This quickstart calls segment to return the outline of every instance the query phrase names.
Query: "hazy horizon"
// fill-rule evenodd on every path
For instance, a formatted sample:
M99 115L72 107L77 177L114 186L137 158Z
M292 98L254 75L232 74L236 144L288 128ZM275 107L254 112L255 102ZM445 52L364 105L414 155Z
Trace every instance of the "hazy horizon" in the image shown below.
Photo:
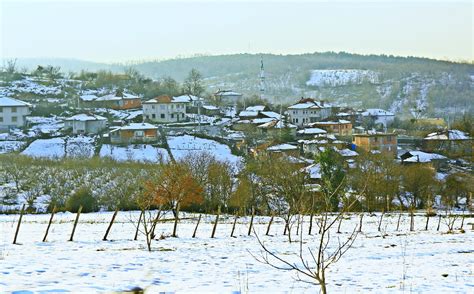
M198 1L175 2L163 1L120 1L104 0L93 2L89 0L43 1L16 1L6 0L1 3L1 58L63 58L105 63L116 63L161 60L198 55L221 55L246 53L293 54L334 51L361 54L382 54L400 56L411 56L453 61L473 61L473 4L469 2L435 1L404 2L380 1L367 2L351 1L343 2L307 1L295 3L278 1L249 2L245 1L202 2Z

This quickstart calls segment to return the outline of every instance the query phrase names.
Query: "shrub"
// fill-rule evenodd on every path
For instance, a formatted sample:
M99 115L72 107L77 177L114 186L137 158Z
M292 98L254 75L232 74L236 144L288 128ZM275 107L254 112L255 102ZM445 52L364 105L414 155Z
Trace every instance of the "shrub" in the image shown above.
M81 187L72 194L69 198L66 203L66 210L72 212L77 212L81 204L83 207L81 212L93 212L98 210L98 208L96 200L89 189L85 187Z

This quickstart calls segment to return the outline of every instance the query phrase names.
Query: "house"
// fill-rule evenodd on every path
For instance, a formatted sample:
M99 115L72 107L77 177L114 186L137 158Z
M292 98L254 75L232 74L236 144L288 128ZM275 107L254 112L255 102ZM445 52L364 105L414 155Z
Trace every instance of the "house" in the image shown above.
M98 97L92 94L89 94L80 96L80 100L83 107L98 107L109 108L117 110L135 109L141 107L141 97L119 90L117 90L114 94L110 94Z
M26 116L30 114L30 109L32 105L26 102L19 100L11 98L5 97L0 97L0 129L19 128L25 126L26 122Z
M158 127L148 123L130 123L128 125L116 128L110 132L110 137L111 143L118 144L143 143L153 143L158 141Z
M310 98L302 98L299 102L288 107L287 111L290 119L290 122L298 126L302 126L305 124L311 123L323 120L329 117L332 111L331 106L323 101L316 101Z
M309 140L299 140L298 142L302 147L303 152L306 154L317 154L323 151L327 148L331 148L342 149L346 148L348 144L346 142L338 140L334 135L330 134L322 134L316 135L313 139Z
M359 148L366 151L377 151L385 153L389 153L396 157L397 153L397 134L393 133L385 133L375 132L371 131L373 132L368 132L364 134L353 134L352 141L355 146L355 148Z
M296 146L290 144L284 143L285 144L280 144L271 146L267 148L266 149L267 152L274 153L282 153L293 156L299 156L299 148Z
M297 135L301 137L313 137L316 135L326 134L327 132L326 130L318 128L306 128L297 131Z
M363 119L369 119L373 120L376 125L380 125L384 127L382 128L387 128L388 125L394 121L395 115L392 113L388 111L381 109L367 109L361 113L362 120Z
M422 141L422 150L428 152L438 152L442 154L453 156L465 156L472 157L473 153L474 139L468 136L468 134L458 130L445 130L441 131L428 134Z
M188 107L197 107L203 104L204 102L204 98L203 98L188 94L186 94L184 95L172 97L175 102L181 102L186 103Z
M237 102L241 100L243 95L240 93L230 90L218 90L218 91L214 93L214 97L217 102L222 105L233 106L237 104Z
M149 120L155 122L160 122L164 123L186 121L186 104L189 103L182 100L184 99L176 99L175 97L171 97L167 95L162 95L155 98L149 100L143 103L143 113L144 119Z
M334 121L328 121L316 122L309 124L309 126L314 127L315 127L326 130L328 133L332 133L341 136L347 136L352 135L352 125L351 121L340 119L342 120Z
M64 125L65 123L64 129L72 129L72 134L85 134L87 133L92 134L96 134L107 127L107 118L97 115L89 114L78 114L65 119Z
M283 133L283 131L287 131L288 133L291 137L295 137L297 127L292 124L282 122L284 121L278 120L271 120L271 121L258 125L257 128L260 132L260 133L265 134L268 136L275 136Z
M432 166L438 170L441 168L447 167L447 157L439 154L433 153L428 153L420 151L408 151L399 156L402 164L428 164Z

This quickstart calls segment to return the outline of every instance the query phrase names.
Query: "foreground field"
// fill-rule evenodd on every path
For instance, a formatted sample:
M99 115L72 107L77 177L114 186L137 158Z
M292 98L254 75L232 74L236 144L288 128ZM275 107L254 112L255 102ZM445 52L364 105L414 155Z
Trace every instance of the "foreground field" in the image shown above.
M237 224L235 238L229 237L234 217L222 217L219 221L215 239L210 238L214 216L204 216L195 238L191 238L196 222L193 215L186 215L178 227L179 238L168 237L172 230L172 223L160 223L156 232L165 239L154 241L152 253L147 251L143 235L139 235L138 241L133 241L138 212L119 212L107 241L101 241L113 213L99 213L81 214L73 242L68 241L76 214L62 213L56 215L48 236L48 242L41 243L50 215L25 215L18 235L18 245L11 244L14 236L18 215L0 215L0 293L27 290L42 292L77 291L88 292L123 291L138 287L155 292L161 291L172 292L277 292L314 293L318 286L296 281L294 272L279 271L257 261L252 255L260 256L261 250L255 236L247 236L249 218L241 218ZM443 219L437 232L438 218L431 218L428 231L424 231L426 220L421 214L415 218L415 232L409 232L409 215L402 215L399 231L395 231L399 214L384 215L380 233L378 229L380 215L364 215L362 231L353 246L341 260L331 268L328 274L328 291L341 293L364 292L470 292L474 286L474 252L473 247L474 233L467 224L473 222L473 218L464 220L465 233L446 234L447 226ZM283 233L283 220L276 220L271 228L271 236L264 236L269 218L258 216L255 220L255 231L270 249L291 260L298 261L292 254L299 251L299 243L289 243ZM331 234L332 248L359 224L359 216L352 215L343 221L340 234ZM304 224L303 249L307 246L314 248L318 234L308 235L308 218ZM461 227L460 218L454 227Z

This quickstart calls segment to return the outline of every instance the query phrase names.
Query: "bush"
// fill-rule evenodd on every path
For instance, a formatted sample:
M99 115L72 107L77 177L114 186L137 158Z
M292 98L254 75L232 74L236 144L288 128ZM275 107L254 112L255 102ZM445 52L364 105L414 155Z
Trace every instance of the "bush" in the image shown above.
M93 212L98 210L98 207L96 199L93 196L91 192L88 188L82 187L73 193L69 198L66 203L66 210L72 212L77 212L81 204L83 207L81 212Z

